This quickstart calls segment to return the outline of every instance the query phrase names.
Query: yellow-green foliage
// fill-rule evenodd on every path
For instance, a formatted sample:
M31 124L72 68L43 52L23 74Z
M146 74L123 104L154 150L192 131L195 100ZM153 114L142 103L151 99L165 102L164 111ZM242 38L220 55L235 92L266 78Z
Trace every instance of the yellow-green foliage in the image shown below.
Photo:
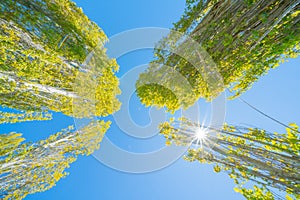
M227 173L233 179L237 186L236 191L242 193L246 199L262 199L273 200L276 196L268 189L275 188L285 192L296 199L299 199L300 187L299 181L300 177L299 167L300 153L300 138L299 127L293 123L286 129L286 133L270 133L264 130L253 128L238 127L230 126L225 124L223 128L219 129L207 127L209 132L202 144L204 146L191 146L185 159L188 161L198 161L201 163L209 163L214 165L214 171L218 173L222 171ZM167 140L167 144L175 143L177 145L189 145L193 142L192 137L199 124L184 118L177 121L165 122L160 125L160 133L164 135ZM259 185L251 189L243 187L247 181L252 181ZM291 197L287 196L287 199Z
M16 0L18 1L9 0L0 2L0 53L0 90L1 94L0 101L0 105L21 110L32 111L39 111L46 108L51 110L78 117L103 116L110 114L119 109L120 105L116 97L120 92L118 87L119 83L114 73L118 70L118 66L115 60L108 58L103 45L107 39L105 34L94 22L90 21L74 3L68 0L59 1L57 0ZM88 54L93 51L96 58L92 63L82 64L85 60ZM81 112L73 113L73 105L74 101L84 105ZM80 90L88 90L90 93L89 98L81 95L84 93ZM87 80L94 82L92 88L88 88L86 81ZM88 112L83 112L87 106ZM85 80L78 80L84 76Z
M119 109L120 103L116 97L120 92L118 79L114 73L119 69L115 59L111 59L106 55L106 51L103 46L107 39L103 31L93 22L70 0L6 0L0 2L0 105L18 110L14 112L0 112L0 124L30 121L50 120L52 116L47 111L51 110L75 117L86 118L93 118L97 116L107 116ZM75 132L74 127L70 127L50 136L46 139L33 143L27 142L23 144L24 138L18 133L0 134L0 199L21 199L32 193L44 191L54 186L58 180L67 175L65 170L76 160L78 155L89 155L98 148L104 134L109 127L110 122L98 121L93 121L86 126ZM88 62L84 63L87 55L91 55Z
M288 58L294 58L298 56L300 51L299 40L300 42L300 11L299 13L300 6L299 1L295 0L285 1L276 0L264 1L255 1L241 0L237 1L223 0L187 0L187 7L185 13L178 22L174 24L174 30L183 33L182 37L172 37L171 35L161 40L155 51L156 60L153 63L169 66L185 77L192 87L189 93L193 93L194 97L192 103L190 96L186 93L187 97L176 103L180 105L174 109L179 109L184 104L192 105L200 98L211 100L227 88L231 89L234 98L250 88L252 84L271 69L276 67ZM216 65L215 71L220 74L223 84L217 87L211 85L214 81L205 78L211 76L211 71L199 69L211 66L206 64L202 66L199 64L195 65L189 58L189 55L198 54L197 49L184 45L187 40L186 36L191 38L206 50ZM155 74L160 68L150 65L147 71L140 75L137 86L148 85L148 79L155 78ZM156 100L163 94L157 94L152 105L160 107L166 106L167 107L173 102L177 101L172 95L165 97L164 102ZM139 96L144 104L147 93L143 92L138 92ZM188 52L187 56L176 55L176 52ZM203 56L200 51L199 60Z
M52 117L51 113L44 112L46 113L40 112L24 112L20 113L4 112L0 111L0 124L11 123L16 123L28 121L36 121L51 120L52 118Z
M101 121L93 121L76 132L72 126L36 143L20 143L25 139L21 138L21 134L14 133L6 134L0 134L0 141L1 149L0 154L1 158L0 163L0 174L1 178L0 187L0 195L1 199L21 199L32 193L45 191L55 186L56 182L67 175L66 169L70 167L70 164L76 160L78 155L88 155L98 148L104 134L109 127L110 123Z

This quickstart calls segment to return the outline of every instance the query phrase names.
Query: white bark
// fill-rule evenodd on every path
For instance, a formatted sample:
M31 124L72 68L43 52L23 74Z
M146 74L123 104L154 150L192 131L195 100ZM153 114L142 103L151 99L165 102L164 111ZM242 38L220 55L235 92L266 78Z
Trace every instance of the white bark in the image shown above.
M39 91L51 94L57 94L65 96L71 98L78 98L78 97L75 93L66 91L61 89L57 89L57 88L45 85L43 85L35 83L21 82L30 89L38 89ZM0 78L4 78L8 80L8 81L17 82L18 82L15 77L8 75L7 75L2 72L0 72Z

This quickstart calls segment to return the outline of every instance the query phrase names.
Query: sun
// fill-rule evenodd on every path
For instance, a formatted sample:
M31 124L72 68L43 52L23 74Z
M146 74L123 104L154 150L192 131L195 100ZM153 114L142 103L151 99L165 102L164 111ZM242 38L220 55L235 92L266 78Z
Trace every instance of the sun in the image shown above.
M199 128L196 130L196 134L195 137L199 140L204 140L205 139L207 134L205 129L201 128Z
M194 138L193 142L197 145L200 145L201 148L207 137L207 133L208 133L207 129L202 127L201 125L199 128L198 126L194 133Z

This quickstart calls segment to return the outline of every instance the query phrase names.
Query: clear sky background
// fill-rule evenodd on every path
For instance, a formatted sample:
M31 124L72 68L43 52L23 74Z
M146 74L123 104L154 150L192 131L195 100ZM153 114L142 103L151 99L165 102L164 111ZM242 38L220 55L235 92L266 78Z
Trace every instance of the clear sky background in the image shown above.
M143 199L147 200L184 199L207 199L214 200L225 199L236 200L244 198L233 191L234 183L225 173L214 174L211 166L197 163L189 163L181 159L165 169L146 174L132 174L116 171L102 164L92 156L86 157L81 156L68 170L70 175L58 182L57 186L45 192L30 195L25 199L32 200L64 200L69 199L80 200L84 199L95 200L101 199L110 200L119 200L123 199L138 200ZM183 12L184 6L184 1L162 0L143 1L133 0L128 1L114 0L105 1L93 0L75 0L89 18L94 21L104 30L108 37L129 29L147 27L156 27L171 28L173 22L177 21ZM252 89L243 94L242 98L277 119L285 123L294 122L300 124L300 77L299 59L293 59L270 72L253 85ZM28 122L19 124L0 126L1 133L13 131L22 132L28 141L35 141L45 138L50 134L58 131L74 123L73 119L56 112L52 121L46 122ZM285 129L271 121L248 107L237 99L232 101L227 101L226 122L237 125L242 124L248 124L268 130L281 132ZM163 145L164 140L159 136L146 141L137 140L125 135L114 123L106 135L115 143L123 149L135 152L145 152ZM118 59L120 67L119 77L136 66L147 63L152 60L152 50L144 50L127 54ZM147 124L149 120L146 109L139 103L137 97L133 96L130 102L131 117L140 125Z

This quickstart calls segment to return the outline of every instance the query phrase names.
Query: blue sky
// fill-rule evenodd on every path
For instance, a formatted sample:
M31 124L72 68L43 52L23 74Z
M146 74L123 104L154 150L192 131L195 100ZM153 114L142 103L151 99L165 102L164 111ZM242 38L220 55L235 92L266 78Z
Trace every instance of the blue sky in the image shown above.
M155 172L144 174L133 174L116 171L104 165L93 157L88 157L81 157L68 169L70 175L58 182L57 186L46 192L30 195L25 199L32 200L43 200L88 199L92 200L105 199L120 200L126 199L137 200L142 199L149 200L172 199L208 199L212 200L227 199L235 200L242 199L242 196L233 191L234 183L223 173L218 174L214 173L211 166L194 163L189 163L180 159L167 168ZM104 30L108 37L129 29L147 27L156 27L171 28L173 22L177 21L183 12L184 6L184 1L160 0L144 1L133 0L127 1L113 0L107 1L87 0L75 0L77 4L83 8L84 12ZM254 86L241 97L275 118L285 123L294 122L300 124L300 80L299 58L290 61L269 72L267 76L262 77ZM36 123L30 122L14 125L0 126L1 132L17 131L23 132L27 140L35 141L46 137L50 134L54 133L67 126L74 123L73 119L56 113L52 121ZM237 99L232 101L227 101L226 116L226 122L234 124L249 124L272 131L285 131L283 128L252 110ZM133 139L122 132L114 123L106 135L115 144L124 149L137 152L146 152L163 145L164 140L159 136L145 140ZM147 63L152 60L152 50L143 50L129 53L119 58L120 71L117 75L120 77L131 69L139 65ZM132 119L138 124L143 125L149 123L150 119L147 115L148 110L139 103L137 97L133 96L130 101L130 110ZM107 118L113 121L112 117Z

